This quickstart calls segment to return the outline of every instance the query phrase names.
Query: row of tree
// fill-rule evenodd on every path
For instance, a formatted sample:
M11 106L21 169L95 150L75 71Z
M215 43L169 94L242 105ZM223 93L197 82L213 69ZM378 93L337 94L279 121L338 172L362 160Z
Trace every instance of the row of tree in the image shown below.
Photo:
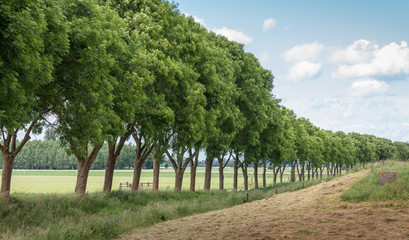
M293 181L297 169L300 178L304 178L305 168L315 174L325 168L334 173L343 167L389 157L393 146L390 141L358 134L333 133L319 129L303 118L296 118L295 114L281 105L272 93L273 85L273 76L270 71L262 68L258 60L251 54L245 52L242 45L208 31L190 17L180 14L176 6L164 0L11 0L0 4L0 100L1 150L3 157L1 193L8 197L14 160L29 140L32 133L39 133L45 125L53 130L69 154L75 156L78 171L75 192L81 196L85 193L89 171L106 141L108 149L104 187L105 192L111 192L113 173L118 159L126 141L131 137L135 143L135 156L132 190L138 189L142 166L149 155L154 155L154 186L158 185L159 161L166 155L175 171L175 191L181 191L184 171L190 166L191 176L191 190L195 191L195 175L200 150L206 154L205 190L210 190L211 167L216 158L220 164L220 172L230 159L234 162L234 188L237 189L237 172L242 169L247 189L247 167L252 164L256 172L260 163L266 168L267 161L271 162L275 172L283 172L286 166L291 165ZM24 136L18 142L18 132L23 132Z

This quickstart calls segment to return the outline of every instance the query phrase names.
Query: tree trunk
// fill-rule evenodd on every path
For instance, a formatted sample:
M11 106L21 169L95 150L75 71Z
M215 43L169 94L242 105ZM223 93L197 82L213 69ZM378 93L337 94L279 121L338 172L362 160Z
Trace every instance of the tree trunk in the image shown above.
M105 179L104 181L103 192L108 193L110 193L112 188L113 177L116 160L115 155L114 157L115 149L115 145L113 144L108 143L108 155L107 162L105 170Z
M320 180L322 180L323 167L321 165L320 170Z
M184 169L180 168L179 167L175 173L175 191L177 192L181 192L182 188L183 179Z
M177 150L176 155L176 159L170 154L168 150L166 150L166 154L171 163L173 168L175 172L175 188L174 188L176 192L180 192L182 188L183 176L184 172L186 169L189 163L191 163L193 157L191 156L196 156L196 154L199 154L198 150L195 151L195 153L192 153L192 149L190 147L189 152L189 158L187 159L183 162L185 153L188 149L184 146Z
M153 191L158 191L159 186L159 182L160 166L160 161L158 159L157 160L153 154L152 153L153 161L153 188L152 186Z
M137 155L137 156L134 163L133 176L132 184L131 189L133 191L138 191L140 183L141 173L143 164L143 160Z
M97 155L103 144L102 142L102 144L95 146L89 155L88 154L86 158L80 156L76 156L78 164L77 180L75 189L75 193L78 195L83 196L85 195L89 171ZM84 149L87 149L87 146L84 146Z
M263 181L263 188L264 188L268 187L266 185L266 162L263 162L263 175L262 173Z
M280 171L281 173L280 168L281 170L281 165L278 169L276 166L276 164L273 164L273 184L274 186L277 182L277 176Z
M196 172L198 164L198 154L195 156L191 156L195 158L193 159L195 160L191 159L191 164L190 162L191 168L190 167L191 172L190 187L190 191L195 192Z
M8 133L5 137L4 131L2 134L3 141L0 141L0 150L2 154L3 158L2 180L0 193L2 197L8 200L10 196L11 183L11 179L14 161L14 160L17 155L25 145L30 139L30 135L32 130L37 122L38 122L38 118L31 122L31 123L27 129L25 134L23 138L18 145L17 138L17 134L20 129L15 129L12 133Z
M248 163L246 161L241 165L243 176L244 190L248 190Z
M256 162L253 167L254 169L254 188L258 189L258 163Z
M296 167L298 176L299 178L300 183L302 181L302 177L300 172L299 169L299 165L297 162L297 167Z
M135 130L132 134L133 138L136 143L136 146L135 151L136 155L134 164L133 179L131 189L133 191L137 191L139 188L141 175L142 167L144 162L152 152L154 146L153 144L147 145L146 141L143 141L144 137L141 135L136 131Z
M236 153L236 157L234 159L234 166L233 183L233 188L236 192L237 191L238 185L238 171L239 165L238 160L239 162L238 156Z
M291 168L291 175L290 180L291 182L295 182L295 167L296 161L294 161L293 163L292 161Z
M105 172L105 178L104 182L103 191L106 193L110 193L112 189L112 185L114 172L116 161L119 156L122 149L125 143L125 142L129 137L131 133L129 130L128 132L121 137L117 145L116 140L118 139L114 139L114 141L108 141L108 155Z
M1 194L2 194L4 198L8 199L10 195L11 178L12 174L14 159L13 155L5 151L2 152L3 158L2 178L1 190Z
M223 190L224 188L224 171L223 164L220 164L219 167L219 190Z
M285 163L280 167L282 168L278 170L280 170L280 183L284 182L283 181L283 176L285 171L286 165L286 163Z
M310 174L311 170L311 165L309 161L307 164L307 178L309 182L311 178Z
M211 186L211 174L213 162L214 159L212 158L206 158L205 163L205 174L204 185L204 189L205 191L209 191Z

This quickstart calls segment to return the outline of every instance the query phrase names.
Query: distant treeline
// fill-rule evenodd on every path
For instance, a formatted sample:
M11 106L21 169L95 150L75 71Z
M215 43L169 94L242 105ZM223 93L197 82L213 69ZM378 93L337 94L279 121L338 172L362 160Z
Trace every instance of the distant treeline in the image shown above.
M32 140L34 141L29 141L17 156L14 163L14 169L77 169L78 164L75 156L68 154L65 148L61 146L60 141L48 140ZM130 144L126 144L123 148L115 166L116 169L132 169L134 164L136 155L135 152L135 147ZM91 167L91 169L104 169L106 164L108 153L107 144L104 144L97 156L94 163ZM143 169L153 169L153 162L150 156L143 165ZM2 165L3 160L1 157L0 161Z

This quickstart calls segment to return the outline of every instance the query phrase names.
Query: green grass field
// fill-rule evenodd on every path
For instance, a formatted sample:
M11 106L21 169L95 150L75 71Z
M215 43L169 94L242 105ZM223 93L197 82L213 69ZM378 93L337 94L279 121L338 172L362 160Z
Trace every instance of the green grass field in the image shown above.
M341 197L343 200L356 202L369 201L401 200L409 200L409 162L388 161L380 162L372 165L370 173L365 177L359 180L353 185L351 189L345 191ZM395 171L397 175L396 180L383 186L379 186L379 171Z
M69 193L74 191L77 171L75 170L13 170L11 189L11 193ZM89 175L87 187L87 192L97 192L102 191L105 172L104 170L91 170ZM161 169L160 175L159 186L160 190L172 190L174 186L174 172L172 168ZM116 170L114 174L113 185L113 190L119 189L119 183L132 182L133 170ZM224 189L233 189L233 168L226 168L224 174L225 178ZM198 168L197 172L196 187L197 190L203 189L204 179L204 168ZM213 168L211 187L213 189L218 189L218 183L219 179L218 168ZM141 180L141 182L152 182L153 178L153 174L152 170L143 170ZM183 189L188 190L190 185L190 169L188 168L185 173L183 183ZM273 181L273 175L272 170L267 170L267 185L272 185ZM238 189L243 188L243 178L240 168L239 172ZM250 185L254 182L253 169L249 167L249 181ZM286 169L286 173L283 177L283 181L287 183L289 176L289 169ZM261 173L262 169L259 169L259 184L262 185L262 177Z

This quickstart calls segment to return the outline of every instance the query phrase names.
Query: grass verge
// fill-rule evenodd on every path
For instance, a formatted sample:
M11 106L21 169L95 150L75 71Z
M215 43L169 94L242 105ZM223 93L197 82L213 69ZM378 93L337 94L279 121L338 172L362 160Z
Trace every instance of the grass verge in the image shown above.
M155 192L147 191L142 191L135 193L128 191L114 191L109 195L98 193L87 194L83 199L70 194L12 194L9 204L0 201L0 238L9 239L112 239L129 230L139 227L146 227L162 221L179 218L190 215L234 206L246 202L246 191L232 192L223 191L197 192L190 192L186 191L179 193L164 191ZM299 190L303 187L302 183L283 183L263 189L254 189L249 191L249 201L259 200L274 195L276 191L280 193ZM321 181L304 182L304 187L317 184Z
M397 200L409 200L409 162L388 161L384 161L372 165L370 173L365 177L357 181L352 187L352 188L344 192L341 196L342 199L346 201L359 202L374 201ZM379 171L396 171L397 175L397 179L393 182L382 186L379 185L379 180L378 175Z

